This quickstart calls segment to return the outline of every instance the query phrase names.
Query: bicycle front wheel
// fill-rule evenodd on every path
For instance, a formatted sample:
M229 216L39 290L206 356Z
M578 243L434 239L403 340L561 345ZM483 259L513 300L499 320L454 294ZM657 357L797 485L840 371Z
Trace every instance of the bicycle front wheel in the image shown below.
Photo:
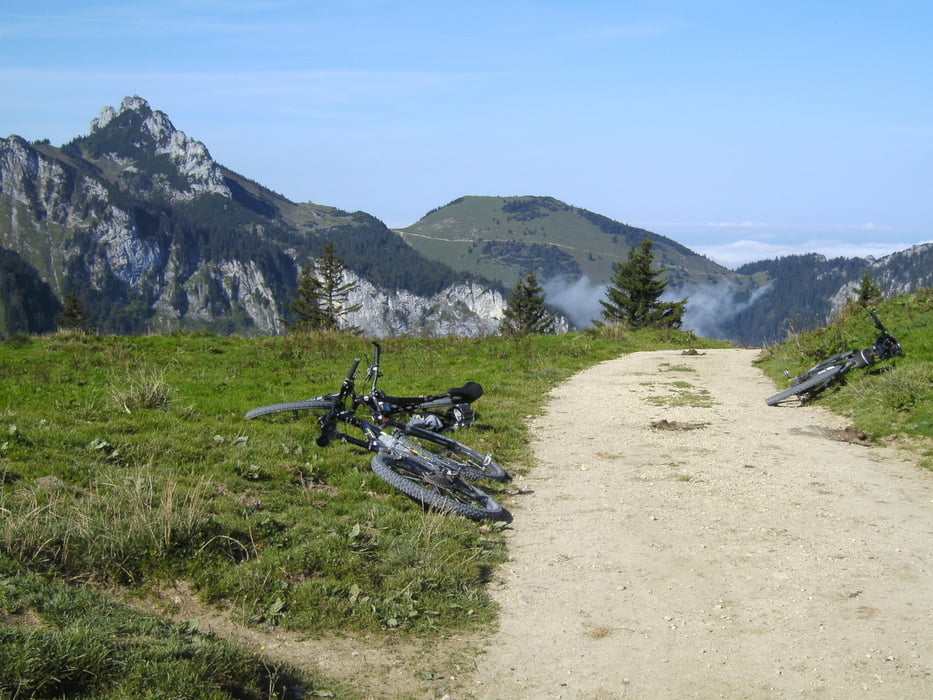
M843 373L845 365L839 364L830 366L818 372L804 381L793 385L785 390L767 398L766 403L771 406L773 406L795 395L810 393L816 393L823 390Z
M318 410L329 411L333 409L334 405L334 401L322 398L316 398L292 402L286 402L267 405L252 409L245 414L245 419L252 419L269 414L292 412L296 418L301 410Z
M380 453L373 457L371 466L375 474L392 486L423 505L444 512L453 512L473 520L491 520L511 522L512 515L493 498L455 474L451 475L440 469L433 468L424 460L413 455Z
M463 477L471 480L486 479L504 482L512 479L506 470L494 461L491 454L484 455L477 451L457 441L435 432L414 426L405 425L396 429L394 436L403 441L414 439L421 448L442 458L450 460L460 466L460 472Z

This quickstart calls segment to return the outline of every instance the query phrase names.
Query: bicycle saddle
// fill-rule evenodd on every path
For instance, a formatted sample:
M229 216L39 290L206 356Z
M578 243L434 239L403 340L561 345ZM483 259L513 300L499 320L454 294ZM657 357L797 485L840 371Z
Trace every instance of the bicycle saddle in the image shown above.
M467 382L464 386L448 389L447 395L442 395L411 397L402 397L380 394L381 399L393 405L409 409L416 408L442 407L454 403L470 403L483 396L483 387L477 382Z
M471 381L460 387L448 389L448 392L455 401L459 401L471 403L479 398L483 395L483 388L479 383Z

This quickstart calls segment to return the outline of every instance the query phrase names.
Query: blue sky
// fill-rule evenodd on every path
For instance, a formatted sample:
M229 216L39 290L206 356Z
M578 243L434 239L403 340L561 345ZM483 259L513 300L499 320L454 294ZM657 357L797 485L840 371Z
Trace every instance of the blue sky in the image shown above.
M192 138L202 141L221 163L293 199L365 211L396 228L413 223L430 210L463 195L546 195L674 239L729 266L792 252L820 252L830 255L881 255L933 239L933 3L919 0L695 1L472 1L468 3L350 0L39 1L4 4L0 13L0 133L61 144L86 133L100 109L139 94Z

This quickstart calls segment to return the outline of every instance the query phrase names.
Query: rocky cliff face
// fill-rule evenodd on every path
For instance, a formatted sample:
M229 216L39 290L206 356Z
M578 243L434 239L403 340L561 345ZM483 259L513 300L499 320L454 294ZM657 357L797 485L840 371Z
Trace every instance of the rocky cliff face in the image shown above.
M390 292L378 289L367 281L350 274L347 281L355 282L356 288L348 298L348 306L360 304L360 309L348 315L347 322L378 337L390 337L402 335L477 336L496 334L506 303L501 293L470 283L453 286L430 298L425 298L403 291Z
M94 327L110 332L202 328L224 332L281 333L289 297L302 265L306 264L320 241L354 223L333 215L322 224L297 227L287 221L280 208L298 206L276 200L257 186L254 192L213 160L204 144L175 129L168 117L137 97L129 97L116 109L107 106L91 123L90 133L59 149L43 143L30 144L16 136L0 140L0 247L15 251L60 298L75 288L87 302ZM418 334L469 335L494 332L505 303L500 293L474 283L454 284L431 296L382 288L354 273L357 288L352 301L362 306L348 321L370 335Z
M878 259L865 260L867 272L887 296L910 293L924 287L928 288L933 287L933 243L923 243ZM849 298L856 296L862 277L847 280L830 299L831 315L837 313L846 303Z

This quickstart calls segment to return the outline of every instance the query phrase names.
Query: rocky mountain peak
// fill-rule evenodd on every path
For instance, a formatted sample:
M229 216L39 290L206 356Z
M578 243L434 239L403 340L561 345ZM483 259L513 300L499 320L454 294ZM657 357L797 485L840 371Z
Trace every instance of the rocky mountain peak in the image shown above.
M137 96L125 97L121 103L119 112L111 106L104 106L96 118L91 121L91 134L105 129L115 118L124 113L130 111L140 115L144 113L147 115L153 113L147 101Z
M177 129L165 113L151 108L146 100L136 95L122 99L119 110L107 105L92 122L90 134L85 140L94 156L121 164L129 176L135 180L138 173L143 172L153 179L154 188L170 196L173 201L191 199L204 194L216 194L227 197L231 196L220 166L214 161L205 145ZM167 158L172 167L167 169L163 156Z

